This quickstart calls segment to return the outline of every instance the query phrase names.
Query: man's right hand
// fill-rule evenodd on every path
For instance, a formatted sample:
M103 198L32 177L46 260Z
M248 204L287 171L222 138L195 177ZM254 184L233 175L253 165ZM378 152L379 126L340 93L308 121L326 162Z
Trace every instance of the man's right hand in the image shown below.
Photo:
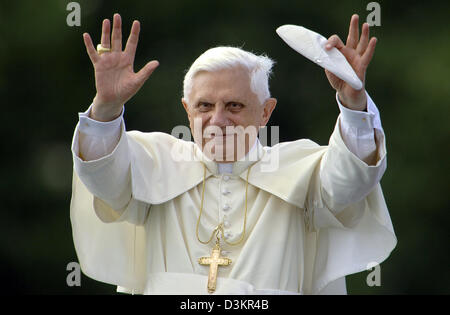
M140 26L138 21L133 22L132 28L124 51L122 51L122 41L121 18L119 14L115 14L113 18L113 27L112 34L110 37L110 22L107 18L103 22L102 28L101 45L106 48L111 48L112 51L99 54L94 47L90 35L84 32L83 37L87 52L94 66L96 87L97 93L94 99L90 117L99 121L111 121L118 117L121 113L124 103L128 101L131 97L135 95L159 64L157 60L149 61L139 72L134 73L133 65L139 36Z

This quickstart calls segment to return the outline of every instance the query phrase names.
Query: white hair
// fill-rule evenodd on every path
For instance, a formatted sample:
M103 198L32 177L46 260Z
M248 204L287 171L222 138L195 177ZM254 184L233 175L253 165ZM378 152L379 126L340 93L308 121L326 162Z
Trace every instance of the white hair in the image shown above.
M186 74L184 80L183 92L185 100L189 103L189 96L191 92L193 84L193 80L196 74L201 71L205 71L212 72L224 69L238 66L242 66L247 69L250 76L250 88L257 96L262 105L270 96L269 87L269 78L274 61L265 55L259 56L235 47L225 47L221 46L210 49L206 51L195 60Z

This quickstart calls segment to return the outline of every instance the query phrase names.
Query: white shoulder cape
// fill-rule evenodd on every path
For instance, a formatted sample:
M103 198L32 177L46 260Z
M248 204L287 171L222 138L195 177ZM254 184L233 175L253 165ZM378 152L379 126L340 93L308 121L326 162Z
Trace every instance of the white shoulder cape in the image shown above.
M368 166L347 150L336 127L328 146L320 146L308 140L300 140L263 148L265 158L278 153L279 168L272 172L263 172L264 164L261 159L252 168L248 183L264 190L305 211L308 227L305 251L306 262L310 277L307 281L310 293L316 294L335 281L347 275L367 270L369 263L382 263L395 247L397 241L379 182L358 201L335 213L325 205L319 178L321 163L328 155L344 159L341 165L336 166L350 169L354 172L361 173L361 181L370 176L371 172L379 172L385 156L374 166ZM102 212L112 212L107 205L91 195L74 170L70 218L72 223L74 243L82 270L88 276L96 280L131 289L135 292L142 293L146 284L146 235L144 227L127 222L104 223L100 218ZM203 164L199 161L174 161L171 150L184 150L195 155L199 150L195 143L182 141L164 133L143 133L134 131L122 136L116 150L121 147L128 148L131 159L132 199L127 208L138 208L144 204L160 204L172 199L201 183L203 179ZM245 180L244 171L240 176ZM385 151L383 138L382 146ZM108 260L107 264L100 263Z

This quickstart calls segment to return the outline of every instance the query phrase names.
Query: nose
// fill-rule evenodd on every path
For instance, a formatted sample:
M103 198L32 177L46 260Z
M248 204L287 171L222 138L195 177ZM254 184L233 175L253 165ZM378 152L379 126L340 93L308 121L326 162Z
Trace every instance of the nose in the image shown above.
M230 122L228 118L227 119L227 114L224 108L221 107L223 106L215 106L215 108L211 115L210 121L210 125L218 126L218 127L222 128L228 126Z

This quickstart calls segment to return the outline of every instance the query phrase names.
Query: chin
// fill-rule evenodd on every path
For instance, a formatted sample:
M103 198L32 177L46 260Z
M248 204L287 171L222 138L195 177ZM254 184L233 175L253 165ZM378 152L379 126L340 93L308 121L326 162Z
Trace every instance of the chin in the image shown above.
M210 141L204 142L203 149L203 153L211 159L217 162L233 162L236 160L235 153L234 144L228 145L224 145L213 140L208 140Z

